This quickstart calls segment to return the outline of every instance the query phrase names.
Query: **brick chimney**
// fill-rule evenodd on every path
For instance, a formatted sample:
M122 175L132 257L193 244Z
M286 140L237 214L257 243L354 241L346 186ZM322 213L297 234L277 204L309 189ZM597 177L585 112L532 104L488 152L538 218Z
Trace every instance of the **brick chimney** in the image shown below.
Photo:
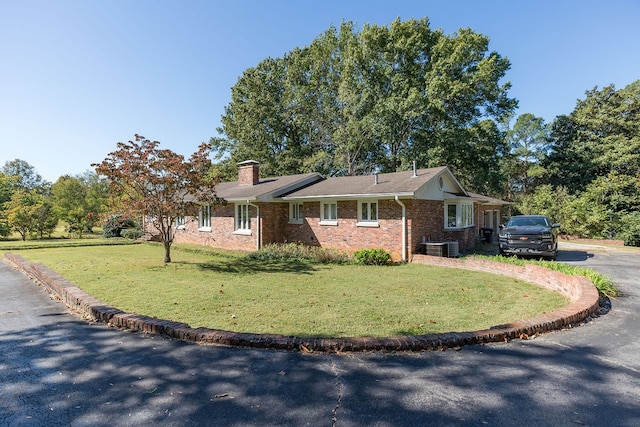
M246 186L250 185L254 185L258 184L260 179L259 174L259 167L260 163L254 160L248 160L238 163L238 184Z

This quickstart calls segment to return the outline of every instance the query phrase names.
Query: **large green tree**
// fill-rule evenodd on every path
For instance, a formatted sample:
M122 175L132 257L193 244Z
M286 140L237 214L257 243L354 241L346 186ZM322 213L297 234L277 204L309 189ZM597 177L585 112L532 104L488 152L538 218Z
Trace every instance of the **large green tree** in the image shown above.
M549 133L543 119L527 112L517 117L514 126L505 134L510 152L501 159L511 194L523 195L528 194L535 188L536 183L541 181L544 177L544 168L541 164L548 153L549 141Z
M51 197L41 195L37 195L40 197L40 201L33 210L32 213L33 222L31 232L39 237L39 238L50 237L55 230L58 224L58 217L55 211Z
M30 191L31 190L36 190L41 193L47 193L51 185L48 181L44 180L32 165L25 161L20 159L14 159L16 160L6 162L2 168L2 173L10 177L15 177L12 184L14 188Z
M16 178L9 176L4 173L0 172L0 236L8 236L10 233L10 226L8 222L5 210L5 203L9 201L16 187L14 182Z
M552 126L552 150L544 165L550 172L549 181L554 185L563 185L576 191L583 191L589 183L598 178L613 173L631 176L640 176L640 79L617 91L612 84L601 89L595 88L586 92L586 97L578 101L576 107L569 115L557 117Z
M554 188L565 187L574 198L570 205L567 223L563 230L569 233L587 237L624 239L626 243L637 245L640 241L640 134L640 79L619 90L612 85L587 91L584 99L578 100L575 108L570 114L557 117L551 127L550 139L552 143L550 153L541 164L545 167L547 183Z
M592 171L592 160L588 152L577 143L576 145L578 124L570 115L561 115L556 117L550 127L550 153L543 159L542 164L547 173L547 182L554 187L563 186L572 189L573 193L583 190L593 178Z
M222 118L221 138L212 138L212 144L226 164L219 167L230 174L234 170L228 165L250 158L260 161L266 174L281 174L316 171L329 175L347 175L407 169L415 159L420 166L450 165L466 184L477 190L495 188L500 173L497 160L504 149L504 139L495 124L515 109L516 102L507 95L510 84L501 82L510 66L508 60L488 50L488 38L465 28L450 36L430 28L428 18L393 22L388 26L366 25L358 32L353 22L343 22L339 28L331 27L306 47L294 50L280 58L269 58L246 70L232 89L232 99Z
M99 221L105 209L105 205L108 194L108 187L106 183L100 180L96 173L88 172L82 175L76 176L65 175L61 177L52 185L51 192L56 214L68 224L70 230L76 233L81 237L84 231L91 232L93 228Z
M38 234L42 237L45 234L50 234L57 224L57 220L51 210L51 204L50 200L35 189L28 190L20 188L13 192L11 198L4 205L4 214L10 229L20 234L22 240L26 240L27 236L31 234Z
M51 233L55 227L57 220L51 211L51 203L48 197L51 185L40 176L32 165L20 158L4 163L0 171L0 235L8 236L12 230L18 232L24 240L28 235L32 233L42 235Z
M593 156L593 167L596 176L604 176L612 172L624 175L640 176L640 80L639 80L618 91L612 84L600 90L595 89L588 91L585 100L579 100L576 108L573 113L575 119L579 124L577 142L583 145Z

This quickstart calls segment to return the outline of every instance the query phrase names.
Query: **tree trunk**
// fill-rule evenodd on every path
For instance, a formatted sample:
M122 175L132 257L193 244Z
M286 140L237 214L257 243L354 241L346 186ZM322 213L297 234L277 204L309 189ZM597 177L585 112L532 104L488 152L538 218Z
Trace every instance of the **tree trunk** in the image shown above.
M171 242L165 241L162 243L164 244L165 254L164 262L166 263L170 263L171 261L170 253L171 247Z

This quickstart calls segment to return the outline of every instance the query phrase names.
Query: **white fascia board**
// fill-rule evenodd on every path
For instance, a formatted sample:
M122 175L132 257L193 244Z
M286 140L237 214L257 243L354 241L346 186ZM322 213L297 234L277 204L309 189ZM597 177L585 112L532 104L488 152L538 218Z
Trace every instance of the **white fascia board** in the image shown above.
M238 203L242 203L256 201L260 201L259 198L253 197L236 197L232 198L225 198L224 200L227 202Z

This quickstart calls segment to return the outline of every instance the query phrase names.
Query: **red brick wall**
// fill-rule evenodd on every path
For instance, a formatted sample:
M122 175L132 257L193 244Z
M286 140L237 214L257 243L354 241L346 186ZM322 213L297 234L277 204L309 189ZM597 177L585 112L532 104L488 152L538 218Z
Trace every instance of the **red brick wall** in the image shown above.
M287 241L286 236L286 231L289 215L289 203L261 203L260 206L262 244L277 243L283 243Z
M357 201L338 201L338 226L319 225L320 202L308 202L304 204L304 214L306 219L304 224L287 224L285 230L286 241L291 241L348 251L353 251L363 248L382 248L391 253L395 260L402 260L402 207L394 200L379 200L379 228L357 227ZM475 243L474 229L467 229L459 231L444 231L444 205L442 201L420 200L402 200L406 207L407 229L407 258L421 250L420 244L423 239L434 241L459 241L460 250L464 251L473 247Z
M176 230L174 242L179 243L186 243L202 245L224 249L235 250L242 250L251 251L256 249L256 232L257 228L256 219L256 211L254 207L250 207L252 235L246 235L234 234L235 224L235 210L233 202L223 206L212 206L211 211L211 230L198 230L198 218L187 218L185 228Z
M460 252L464 252L474 248L476 239L474 228L467 228L460 230L446 230L444 227L444 202L432 200L412 200L404 202L407 206L407 216L410 218L409 223L410 235L409 248L414 254L423 251L420 244L424 241L443 242L458 241Z
M408 200L404 202L407 207L408 229L409 237L408 242L411 253L416 253L421 251L420 243L424 241L443 241L444 237L443 225L444 225L444 206L442 201L424 200Z
M395 261L402 260L402 208L395 200L378 200L378 227L370 227L358 226L357 201L338 201L338 216L337 225L320 225L320 202L305 202L303 206L304 222L300 224L289 224L289 203L260 203L260 244L294 242L351 252L365 248L382 248L390 253ZM475 228L451 231L444 229L444 205L442 201L420 200L405 200L407 224L407 257L422 250L420 244L424 239L434 241L458 241L461 253L474 247L476 239ZM256 249L258 228L256 207L250 207L252 235L243 235L234 233L234 204L230 203L225 206L212 206L211 231L198 230L197 218L190 218L183 229L177 230L175 241L179 243L191 243L226 249L252 251Z
M305 219L304 224L286 224L285 231L286 241L297 242L351 252L362 248L382 248L391 253L395 260L401 260L402 233L401 216L401 208L394 200L378 200L378 227L357 226L358 221L357 210L357 201L337 201L337 225L320 225L320 202L304 202L303 211Z

